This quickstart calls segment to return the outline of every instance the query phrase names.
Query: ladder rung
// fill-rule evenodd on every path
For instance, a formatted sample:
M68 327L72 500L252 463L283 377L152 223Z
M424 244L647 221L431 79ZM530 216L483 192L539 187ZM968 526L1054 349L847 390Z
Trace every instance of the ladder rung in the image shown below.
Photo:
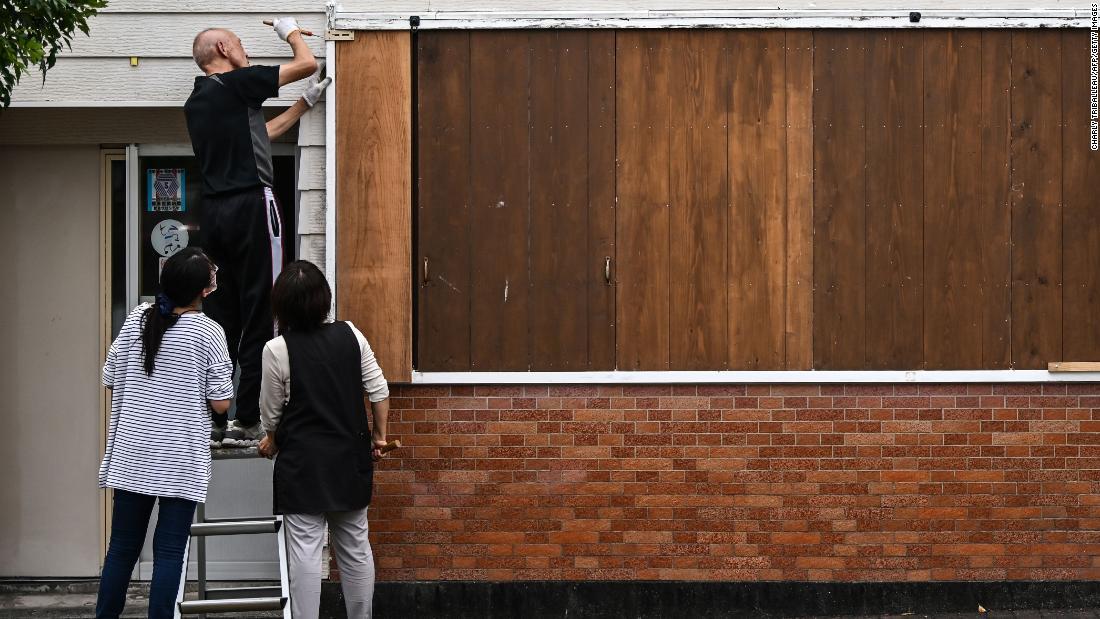
M192 536L212 536L271 533L278 532L282 523L277 520L244 520L239 521L208 523L193 523L190 530Z
M207 600L218 600L240 598L281 597L283 593L280 586L259 586L228 588L213 588L206 591Z
M285 597L265 597L261 598L247 598L216 600L197 600L180 602L179 607L181 615L191 615L207 613L219 613L257 611L282 610L287 600Z

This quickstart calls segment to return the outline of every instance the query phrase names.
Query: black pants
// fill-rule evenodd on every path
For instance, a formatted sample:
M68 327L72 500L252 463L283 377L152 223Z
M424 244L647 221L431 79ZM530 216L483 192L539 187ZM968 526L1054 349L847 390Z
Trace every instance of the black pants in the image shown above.
M276 334L270 306L270 295L273 282L282 269L283 231L277 202L270 188L262 187L229 196L208 198L204 201L201 224L205 251L218 267L218 289L203 301L204 312L220 324L225 331L230 357L241 368L236 398L236 418L241 426L254 426L260 418L258 405L262 348Z

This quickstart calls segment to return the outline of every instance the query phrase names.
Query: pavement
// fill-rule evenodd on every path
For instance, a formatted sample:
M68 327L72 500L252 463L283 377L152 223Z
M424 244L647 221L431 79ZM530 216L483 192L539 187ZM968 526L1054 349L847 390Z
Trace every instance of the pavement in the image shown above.
M47 618L84 618L93 616L98 582L95 578L78 581L59 582L43 581L0 581L0 619ZM927 614L915 613L880 615L836 615L805 617L801 619L1100 619L1100 608L1032 610L1001 610L991 609L984 612ZM122 617L146 617L147 611L148 583L131 584L127 604ZM218 615L238 619L256 619L282 616L275 611ZM211 583L211 586L246 586L272 583L236 582L232 583ZM196 599L195 583L189 583L187 599ZM745 614L733 612L743 618Z

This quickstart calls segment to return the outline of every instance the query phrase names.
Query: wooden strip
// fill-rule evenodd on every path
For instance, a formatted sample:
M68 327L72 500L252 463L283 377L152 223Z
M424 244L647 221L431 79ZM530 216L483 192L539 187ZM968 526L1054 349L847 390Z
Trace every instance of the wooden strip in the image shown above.
M863 123L866 117L865 62L865 33L853 30L829 30L814 33L814 154L815 166L814 189L814 369L862 369L865 361L865 167L866 157Z
M411 249L411 92L410 35L406 32L363 32L353 41L337 44L337 61L341 84L337 89L337 122L342 128L337 137L337 316L355 323L371 343L388 380L401 383L411 380L412 313Z
M470 112L469 107L470 33L434 31L418 33L418 240L417 279L419 283L418 306L418 368L425 371L454 371L470 369L470 251L469 236ZM425 259L429 270L426 279L423 272Z
M529 34L521 31L490 31L471 35L470 64L471 136L470 140L471 178L471 368L476 371L528 370L528 311L529 155L530 151L528 117L529 75Z
M617 134L617 236L617 366L621 370L667 369L669 365L669 174L670 72L668 32L659 30L617 32L616 130Z
M784 365L786 201L786 141L785 60L784 40L782 31L728 31L731 69L730 113L728 146L730 189L729 242L729 352L731 369L781 369Z
M1013 134L1011 146L1012 204L1012 345L1013 368L1038 369L1045 367L1049 360L1062 358L1062 316L1061 185L1062 181L1061 106L1060 33L1056 31L1031 31L1020 30L1012 32L1012 99Z
M924 303L926 314L925 350L927 367L937 369L970 369L982 367L982 244L974 240L983 238L981 202L982 84L980 79L982 66L981 32L928 31L925 38L924 68L927 79L924 94L926 126L924 132L924 188L926 195L924 238L926 287Z
M785 34L786 52L786 110L787 202L785 364L786 369L813 369L813 76L813 32L806 30L786 30Z
M1011 132L1010 99L1011 81L1011 32L1006 30L987 30L982 32L982 49L981 170L979 211L981 219L981 293L982 368L995 369L1009 368L1011 361L1010 285L1011 279L1011 212L1009 195L1011 186L1009 159Z
M1063 356L1073 359L1100 359L1100 259L1100 195L1096 182L1100 175L1100 152L1090 149L1090 112L1089 33L1083 30L1062 32L1063 107L1063 209L1064 225L1062 254L1064 274L1063 299Z
M1048 365L1048 371L1053 372L1100 372L1100 362L1050 362Z
M922 141L924 78L921 63L923 33L915 31L876 31L867 32L868 52L866 142L866 260L866 367L870 369L913 369L921 367L923 359L923 252L921 231L924 205L924 192L918 172L924 164Z
M589 370L615 369L615 311L614 260L616 255L615 238L615 38L615 31L588 31L588 60L589 64L588 85L588 261L588 348ZM605 277L608 257L612 260L608 271L612 277L610 284Z
M528 344L532 370L580 370L588 367L588 278L599 272L589 267L586 251L562 250L574 246L588 235L588 144L587 33L580 31L543 31L530 34L532 52L530 105L531 145L530 208L530 295Z
M727 365L726 245L727 209L727 180L726 176L728 71L725 33L718 31L681 31L668 33L672 63L677 69L671 76L670 92L678 94L671 98L670 173L670 296L670 369L725 369Z

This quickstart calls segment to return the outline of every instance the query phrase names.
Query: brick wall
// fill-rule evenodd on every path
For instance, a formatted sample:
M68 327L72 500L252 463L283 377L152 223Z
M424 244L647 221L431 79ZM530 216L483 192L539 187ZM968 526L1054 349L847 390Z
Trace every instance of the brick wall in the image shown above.
M394 387L389 432L406 446L378 468L370 516L379 580L613 579L618 580L889 580L1098 579L1100 571L1100 385L847 385Z

